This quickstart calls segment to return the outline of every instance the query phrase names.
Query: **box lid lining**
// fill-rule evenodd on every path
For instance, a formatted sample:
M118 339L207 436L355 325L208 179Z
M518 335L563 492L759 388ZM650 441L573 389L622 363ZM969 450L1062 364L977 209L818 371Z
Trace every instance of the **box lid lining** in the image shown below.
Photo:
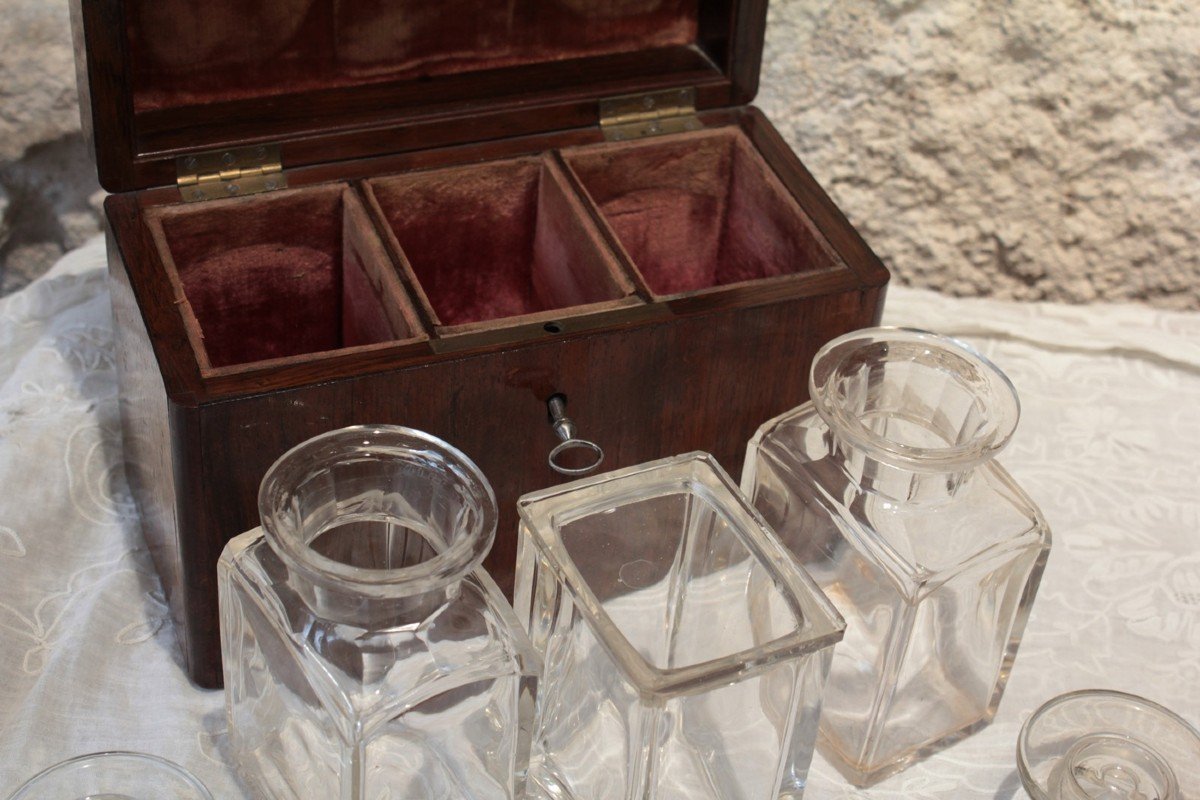
M173 183L176 156L260 142L280 143L285 168L597 124L600 99L681 86L697 87L697 107L704 109L748 102L756 89L766 2L751 0L510 0L497 11L473 0L446 0L461 6L456 14L424 0L266 0L252 4L219 0L72 0L86 125L94 137L101 185L113 192Z
M246 3L233 0L159 0L126 4L135 111L344 88L396 80L428 80L439 76L684 45L695 42L698 31L698 0L508 0L504 3L480 3L476 0L292 0Z

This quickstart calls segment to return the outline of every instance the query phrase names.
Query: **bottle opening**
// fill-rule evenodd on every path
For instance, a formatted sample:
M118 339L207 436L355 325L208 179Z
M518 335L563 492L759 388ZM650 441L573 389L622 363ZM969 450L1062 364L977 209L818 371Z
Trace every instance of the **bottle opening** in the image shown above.
M433 559L444 549L444 545L429 527L420 522L383 515L368 515L362 518L336 522L317 535L309 546L316 553L330 560L359 569L370 570L395 570L418 565Z
M963 342L921 331L891 328L875 328L855 332L832 341L817 353L810 380L810 392L816 408L838 438L893 466L924 471L962 471L987 460L1008 443L1019 417L1019 402L1013 385L995 365Z
M496 522L496 503L492 489L476 465L449 444L419 431L393 426L358 426L335 431L304 442L280 458L268 471L260 488L259 503L264 529L272 548L293 568L318 581L335 580L393 595L430 590L460 579L480 564L493 542Z

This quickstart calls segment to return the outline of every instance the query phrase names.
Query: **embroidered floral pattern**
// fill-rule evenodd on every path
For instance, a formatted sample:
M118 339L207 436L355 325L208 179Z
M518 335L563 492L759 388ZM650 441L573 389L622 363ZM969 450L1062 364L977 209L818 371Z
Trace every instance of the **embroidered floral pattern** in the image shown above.
M21 538L16 531L9 527L0 524L0 556L12 558L22 558L26 556L27 550Z

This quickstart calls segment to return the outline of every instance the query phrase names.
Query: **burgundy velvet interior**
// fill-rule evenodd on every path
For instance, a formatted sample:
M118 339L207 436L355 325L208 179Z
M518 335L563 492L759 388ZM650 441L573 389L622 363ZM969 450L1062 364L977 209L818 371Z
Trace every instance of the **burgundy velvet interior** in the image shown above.
M667 295L792 273L807 272L833 266L834 257L791 195L739 129L729 128L659 137L635 142L596 145L564 151L563 155L655 295Z
M653 294L664 296L835 266L835 257L790 194L740 130L730 127L621 143L606 143L564 150L561 155L587 192L587 199L573 191L552 154L385 176L364 183L368 201L376 205L417 298L440 331L454 333L512 318L567 317L581 309L638 303L633 283L599 231L584 203L593 202ZM154 207L146 215L168 272L174 274L180 305L203 366L218 368L421 336L421 325L358 195L346 184L331 184L211 202Z
M446 327L622 299L634 291L588 218L579 198L566 188L563 177L549 157L534 157L413 173L368 181L368 190L383 213L417 285L439 323Z
M417 78L691 44L697 39L698 0L508 0L499 3L470 0L189 0L124 0L124 15L129 31L136 111L412 78Z
M173 270L194 320L209 367L220 367L411 337L419 327L359 201L346 185L333 185L211 202L162 207L147 216L168 270Z

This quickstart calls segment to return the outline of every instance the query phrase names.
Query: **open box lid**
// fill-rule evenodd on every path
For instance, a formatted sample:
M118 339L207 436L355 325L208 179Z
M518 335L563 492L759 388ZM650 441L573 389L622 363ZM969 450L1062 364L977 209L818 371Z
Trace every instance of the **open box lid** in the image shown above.
M258 177L273 170L542 132L688 112L690 102L699 110L748 103L756 94L768 0L258 0L71 0L83 121L92 134L101 185L112 193L194 180L224 171ZM248 178L243 189L224 187L231 195L259 189Z

